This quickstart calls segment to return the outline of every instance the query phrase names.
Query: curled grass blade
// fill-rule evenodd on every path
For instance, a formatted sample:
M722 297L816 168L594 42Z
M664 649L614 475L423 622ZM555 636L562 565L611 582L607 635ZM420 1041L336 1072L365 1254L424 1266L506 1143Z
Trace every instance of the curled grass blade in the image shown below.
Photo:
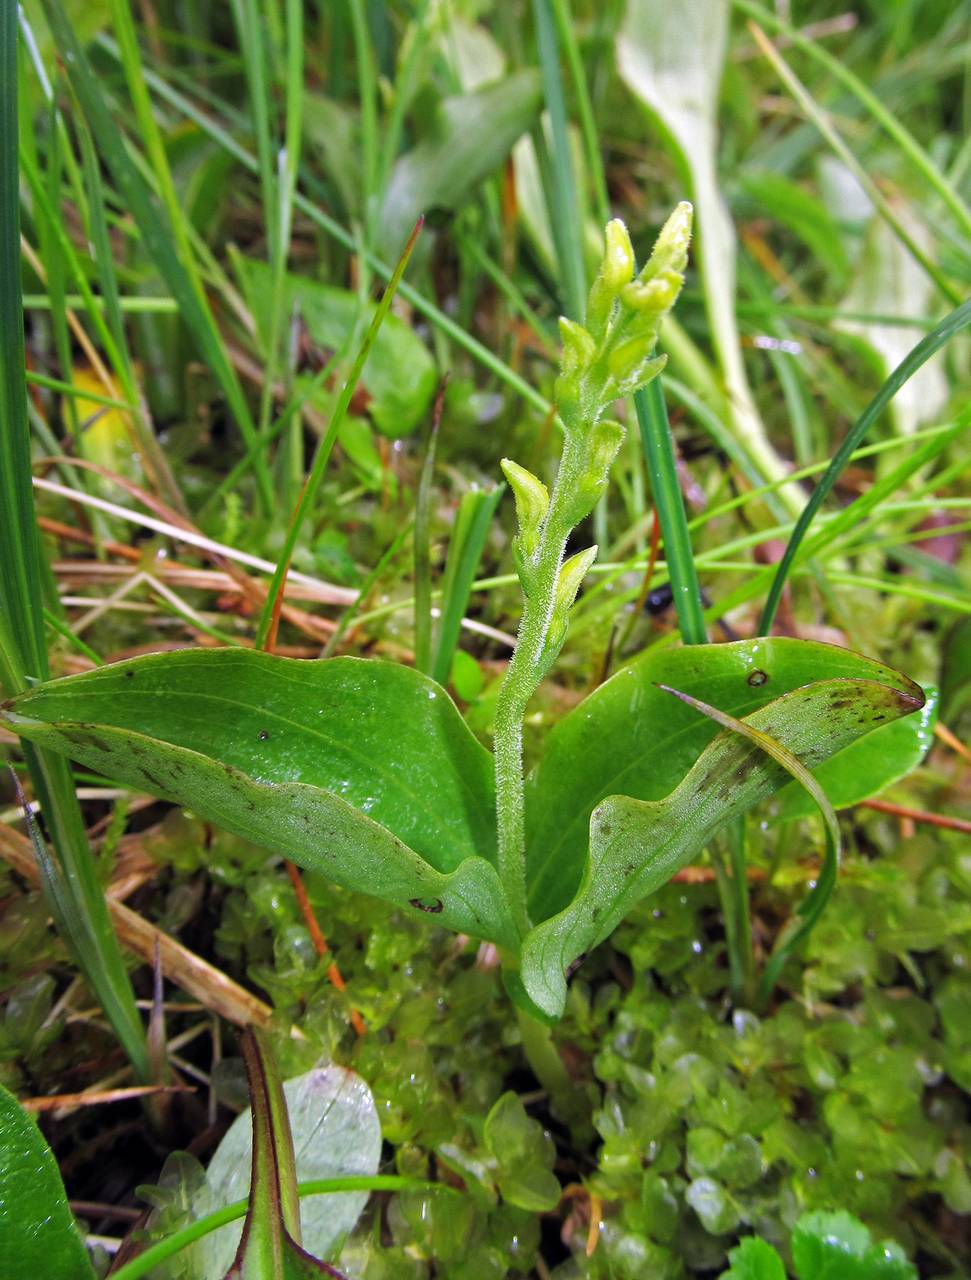
M763 612L759 629L762 634L767 634L771 629L786 580L813 518L830 493L852 454L860 445L870 429L903 384L957 333L971 322L971 299L951 312L927 335L917 344L886 380L847 434L796 523L774 577Z
M662 684L661 688L729 730L745 736L791 774L813 799L823 819L826 838L826 848L821 868L810 892L797 909L798 920L783 932L763 972L757 992L757 1004L763 1004L772 990L786 962L800 943L806 938L820 918L833 892L838 874L841 843L839 826L835 813L823 788L795 754L771 736L736 718L683 692Z

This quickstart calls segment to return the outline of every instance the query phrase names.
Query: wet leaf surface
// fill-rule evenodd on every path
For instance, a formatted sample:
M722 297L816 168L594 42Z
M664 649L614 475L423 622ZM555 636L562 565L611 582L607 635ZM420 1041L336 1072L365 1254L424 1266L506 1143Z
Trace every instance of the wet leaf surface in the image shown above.
M473 738L444 689L402 665L346 658L304 663L252 651L226 649L154 655L41 685L10 704L9 723L24 737L51 746L110 776L181 804L228 829L350 887L386 898L413 911L432 909L442 924L501 942L509 937L494 859L492 757Z
M7 1090L0 1086L0 1276L31 1275L49 1280L93 1280L94 1274L75 1224L55 1159L37 1125Z

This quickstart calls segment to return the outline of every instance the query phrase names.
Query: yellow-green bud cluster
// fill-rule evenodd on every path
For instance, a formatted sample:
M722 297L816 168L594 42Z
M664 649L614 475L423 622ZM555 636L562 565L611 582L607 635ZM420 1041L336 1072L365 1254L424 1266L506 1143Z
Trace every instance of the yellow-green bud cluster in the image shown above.
M627 229L619 219L606 225L605 249L600 269L589 293L584 324L561 318L562 363L555 387L556 406L564 428L564 453L552 503L546 486L534 474L506 458L501 465L515 497L519 530L513 546L516 569L527 600L546 593L537 591L538 576L547 550L558 557L570 530L588 516L608 484L609 471L624 438L623 426L602 416L611 403L642 388L663 368L664 358L653 355L660 324L676 300L683 283L692 223L691 204L680 203L662 229L648 262L636 276L634 255ZM596 546L568 559L560 568L541 666L547 670L565 640L568 616L583 578L596 557Z
M661 322L673 305L682 286L692 223L692 206L685 201L677 206L663 227L649 260L634 279L634 256L626 228L618 219L607 224L604 258L588 297L585 325L561 319L560 328L563 347L560 372L555 389L557 406L566 431L588 431L614 399L631 394L645 385L663 368L663 359L653 355Z

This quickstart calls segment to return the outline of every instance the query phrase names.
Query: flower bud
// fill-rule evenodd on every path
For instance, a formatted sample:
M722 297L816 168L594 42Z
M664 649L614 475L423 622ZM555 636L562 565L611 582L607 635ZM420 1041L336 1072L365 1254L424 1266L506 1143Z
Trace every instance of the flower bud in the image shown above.
M514 495L520 535L518 541L521 554L529 559L538 545L541 529L549 506L549 493L545 484L529 471L510 459L502 459L500 465Z
M622 343L610 353L609 366L613 385L612 396L618 397L632 394L645 386L663 370L667 356L653 356L654 333L646 337L636 336Z
M561 377L566 378L575 377L588 369L596 354L596 346L592 337L581 325L562 316L559 321L559 328L562 342L561 367Z
M569 614L580 586L589 569L597 557L599 547L595 545L563 562L560 569L556 589L556 595L543 655L543 666L547 669L556 658L566 638Z
M574 447L580 452L576 464L577 481L564 501L564 517L572 525L576 525L589 514L607 485L610 469L625 436L624 428L614 420L601 420L594 424L587 435L578 439Z
M564 562L560 569L556 590L556 601L554 607L554 616L558 613L565 615L572 607L581 584L588 571L598 556L598 545L593 546L576 554Z
M622 304L631 310L643 313L650 312L660 315L670 310L677 298L683 283L683 276L673 271L664 271L647 281L638 280L626 285L621 294Z
M605 231L605 250L600 269L588 296L586 315L586 325L594 337L599 340L607 328L615 301L621 289L631 280L634 266L634 255L627 228L621 220L615 219L608 222Z
M678 204L663 226L656 240L650 259L640 273L638 280L647 281L665 273L671 272L681 276L686 268L693 218L693 208L689 202L685 201Z

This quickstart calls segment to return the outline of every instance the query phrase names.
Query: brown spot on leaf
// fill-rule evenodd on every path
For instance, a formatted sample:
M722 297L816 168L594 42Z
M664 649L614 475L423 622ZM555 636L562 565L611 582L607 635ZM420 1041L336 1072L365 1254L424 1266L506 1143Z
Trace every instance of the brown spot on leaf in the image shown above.
M415 898L409 900L409 904L419 910L429 914L438 914L443 910L444 904L440 899L427 899Z
M261 741L265 741L269 739L270 735L268 730L262 729L259 733L259 738Z
M748 686L759 687L765 684L769 679L768 675L765 671L757 669L752 672L747 679Z

